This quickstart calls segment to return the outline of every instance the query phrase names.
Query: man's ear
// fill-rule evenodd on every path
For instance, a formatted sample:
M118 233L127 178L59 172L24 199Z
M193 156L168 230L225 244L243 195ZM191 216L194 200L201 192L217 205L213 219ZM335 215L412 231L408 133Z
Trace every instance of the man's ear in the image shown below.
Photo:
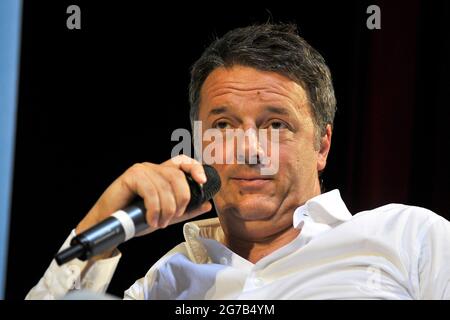
M318 152L317 167L317 171L319 172L323 171L326 165L328 154L330 150L331 145L332 129L330 124L329 123L326 127L326 131L324 135L321 137L320 142L320 147Z

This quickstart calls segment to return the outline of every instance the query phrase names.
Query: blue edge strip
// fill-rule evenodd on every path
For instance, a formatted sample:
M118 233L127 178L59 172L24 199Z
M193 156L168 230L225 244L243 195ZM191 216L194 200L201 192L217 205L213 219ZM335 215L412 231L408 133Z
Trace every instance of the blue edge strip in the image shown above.
M9 232L9 223L12 194L12 187L14 156L15 142L16 114L18 98L18 89L20 54L22 4L22 0L0 0L0 299L4 299L5 295Z

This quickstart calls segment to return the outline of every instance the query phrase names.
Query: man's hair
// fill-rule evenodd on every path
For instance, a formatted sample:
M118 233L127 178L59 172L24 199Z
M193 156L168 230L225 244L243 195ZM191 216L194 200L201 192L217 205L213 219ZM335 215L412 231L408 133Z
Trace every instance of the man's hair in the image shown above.
M275 72L297 82L306 91L309 104L311 109L316 130L316 142L320 142L320 137L324 135L327 124L333 125L336 108L336 101L330 71L325 62L324 58L298 34L296 25L290 24L273 24L254 25L229 31L224 36L213 41L198 60L192 65L189 92L191 124L198 119L201 87L210 73L217 68L238 65L250 67L263 71Z

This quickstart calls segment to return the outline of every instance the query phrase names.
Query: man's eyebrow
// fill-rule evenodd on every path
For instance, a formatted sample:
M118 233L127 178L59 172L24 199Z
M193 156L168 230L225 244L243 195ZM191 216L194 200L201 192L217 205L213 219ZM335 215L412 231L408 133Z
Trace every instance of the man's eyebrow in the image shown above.
M291 112L287 109L282 107L274 106L268 106L265 111L266 111L277 114L281 115L285 115L287 116L291 115Z
M217 115L225 113L227 111L227 107L225 106L218 106L220 107L215 107L210 110L208 114L208 116L215 115Z
M276 106L269 106L264 109L264 112L268 112L277 114L281 115L290 116L292 113L287 109L282 107ZM227 112L228 108L225 106L217 106L219 107L214 107L209 111L208 116L208 117L214 115L219 115Z

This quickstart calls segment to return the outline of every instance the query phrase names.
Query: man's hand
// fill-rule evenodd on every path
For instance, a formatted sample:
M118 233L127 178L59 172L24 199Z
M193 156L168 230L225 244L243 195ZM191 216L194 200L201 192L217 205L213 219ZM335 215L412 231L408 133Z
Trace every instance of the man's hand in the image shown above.
M190 199L190 190L184 172L190 174L197 183L203 184L207 181L202 165L194 159L182 155L173 158L161 164L144 163L136 164L131 167L108 187L85 217L76 228L77 235L108 217L116 211L125 207L132 201L137 193L144 201L146 209L146 218L149 229L139 235L147 234L161 228L190 219L211 210L212 206L209 202L205 202L199 208L184 213Z

